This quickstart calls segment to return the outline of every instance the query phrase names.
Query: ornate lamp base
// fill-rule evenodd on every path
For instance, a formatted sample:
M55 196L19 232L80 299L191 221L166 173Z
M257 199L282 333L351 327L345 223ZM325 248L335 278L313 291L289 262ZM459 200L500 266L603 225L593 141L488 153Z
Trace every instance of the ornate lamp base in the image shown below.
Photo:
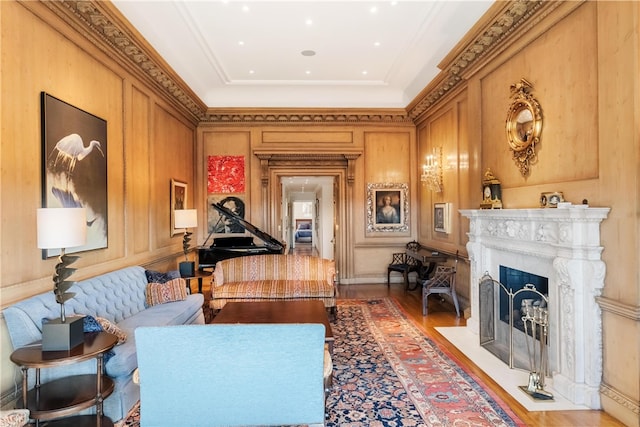
M84 342L84 325L83 316L69 316L64 323L60 318L53 319L43 324L42 339L42 351L68 351Z

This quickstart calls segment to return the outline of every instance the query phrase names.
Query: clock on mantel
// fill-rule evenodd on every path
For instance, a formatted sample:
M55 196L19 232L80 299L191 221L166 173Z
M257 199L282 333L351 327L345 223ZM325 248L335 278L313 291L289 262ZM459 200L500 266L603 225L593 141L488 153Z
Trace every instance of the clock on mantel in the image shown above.
M483 197L480 206L481 209L502 209L501 192L501 183L493 174L489 167L484 174L484 178L482 182Z

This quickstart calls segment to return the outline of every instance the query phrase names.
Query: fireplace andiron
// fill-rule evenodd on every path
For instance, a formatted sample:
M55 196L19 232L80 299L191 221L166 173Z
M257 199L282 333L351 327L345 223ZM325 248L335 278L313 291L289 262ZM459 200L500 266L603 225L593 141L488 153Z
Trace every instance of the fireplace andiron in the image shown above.
M527 344L527 351L529 356L530 366L529 380L527 386L519 386L522 390L536 400L553 400L553 395L544 389L544 381L547 370L547 366L548 362L547 358L548 314L547 308L536 304L530 299L526 299L522 301L522 321L524 322L525 334L525 340ZM537 352L535 342L537 338L539 342Z

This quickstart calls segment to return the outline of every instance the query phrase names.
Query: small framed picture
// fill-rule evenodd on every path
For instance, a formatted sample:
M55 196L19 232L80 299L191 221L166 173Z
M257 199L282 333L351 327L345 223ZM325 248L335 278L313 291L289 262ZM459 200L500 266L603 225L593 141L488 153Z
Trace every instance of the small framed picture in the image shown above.
M559 203L564 202L563 192L542 192L540 198L540 207L545 208L556 208Z
M444 233L450 233L451 222L450 215L450 203L434 203L434 212L433 216L434 220L434 231Z
M176 230L174 226L174 211L177 210L187 209L187 184L173 179L171 179L170 192L170 228L171 236L182 233L184 230Z

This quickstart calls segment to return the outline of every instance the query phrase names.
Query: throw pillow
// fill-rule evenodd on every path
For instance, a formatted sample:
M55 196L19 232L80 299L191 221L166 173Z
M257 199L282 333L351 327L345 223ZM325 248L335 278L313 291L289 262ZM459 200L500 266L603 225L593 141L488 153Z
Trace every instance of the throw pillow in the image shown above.
M118 341L117 345L123 344L127 339L127 334L121 329L116 325L107 319L100 317L96 317L95 319L100 325L105 332L110 333L117 336Z
M152 270L145 270L145 273L148 283L165 283L169 281L181 277L178 270L171 271L164 273Z
M96 332L102 332L103 330L102 326L97 322L96 318L90 315L85 315L83 319L83 330L85 333Z
M19 427L26 426L29 421L29 417L30 411L26 409L12 409L8 410L4 410L0 411L0 427Z
M181 278L177 278L164 283L149 283L146 288L146 302L148 306L152 306L165 303L184 300L187 298L186 281Z
M96 318L90 315L85 315L83 319L83 329L85 333L103 332L104 330ZM103 359L105 365L115 354L112 349L104 354Z

